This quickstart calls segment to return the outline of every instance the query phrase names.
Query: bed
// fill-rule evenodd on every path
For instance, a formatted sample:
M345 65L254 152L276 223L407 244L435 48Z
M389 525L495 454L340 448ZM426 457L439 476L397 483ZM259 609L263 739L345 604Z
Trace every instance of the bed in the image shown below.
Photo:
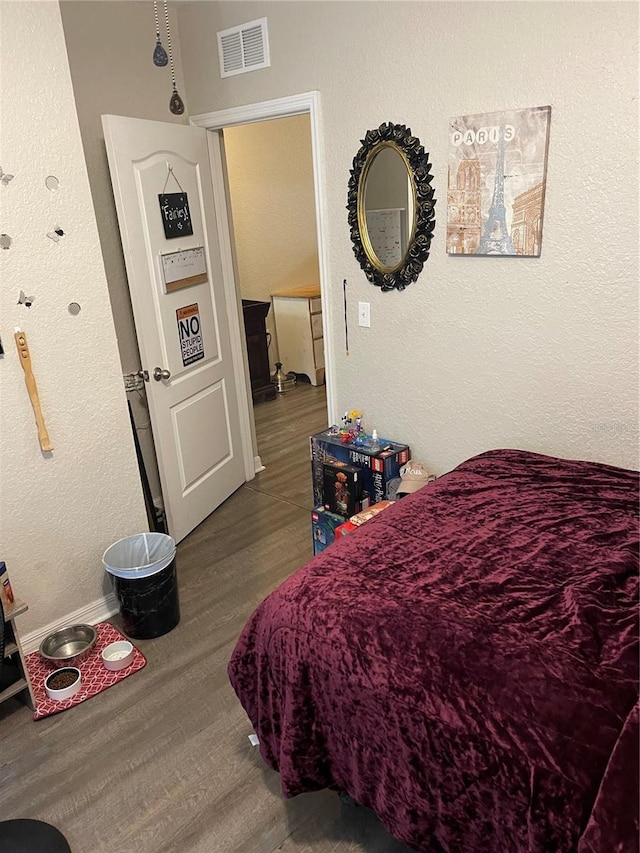
M259 739L264 762L280 773L283 794L288 797L324 788L335 788L375 811L390 833L417 851L461 853L636 853L638 841L638 473L600 464L562 459L516 450L497 450L478 455L414 494L402 499L301 567L262 602L245 625L228 666L229 677Z

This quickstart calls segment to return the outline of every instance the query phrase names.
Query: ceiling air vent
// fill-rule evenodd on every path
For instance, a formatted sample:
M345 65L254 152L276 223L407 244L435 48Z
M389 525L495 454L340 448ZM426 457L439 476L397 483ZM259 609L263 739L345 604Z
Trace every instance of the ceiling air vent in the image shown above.
M225 77L265 68L270 66L267 27L267 19L263 18L222 31L217 33L220 62L221 77Z

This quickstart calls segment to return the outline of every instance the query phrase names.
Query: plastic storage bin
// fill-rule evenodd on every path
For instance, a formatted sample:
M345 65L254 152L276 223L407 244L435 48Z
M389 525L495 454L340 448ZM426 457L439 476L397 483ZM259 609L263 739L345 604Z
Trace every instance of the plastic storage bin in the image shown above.
M110 576L119 603L123 629L128 636L135 639L151 639L169 632L179 623L180 616L176 566L176 544L172 537L162 533L153 532L136 534L117 541L106 550L103 556L103 565Z

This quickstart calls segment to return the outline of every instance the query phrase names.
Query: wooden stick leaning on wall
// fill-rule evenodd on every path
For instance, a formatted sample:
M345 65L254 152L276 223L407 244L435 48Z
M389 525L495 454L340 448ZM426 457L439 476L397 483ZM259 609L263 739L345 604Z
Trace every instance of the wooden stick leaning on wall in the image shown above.
M20 359L25 375L25 382L34 412L38 431L38 436L41 448L43 452L51 452L53 448L45 424L40 404L36 381L32 370L30 354L27 341L26 334L17 327L14 335Z

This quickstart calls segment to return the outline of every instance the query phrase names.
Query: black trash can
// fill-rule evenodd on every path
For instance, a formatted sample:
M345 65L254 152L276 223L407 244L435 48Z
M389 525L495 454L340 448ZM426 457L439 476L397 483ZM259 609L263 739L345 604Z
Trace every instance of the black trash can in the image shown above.
M124 632L133 639L151 639L169 632L179 623L180 617L176 567L176 543L169 535L154 532L137 534L118 541L109 547L103 555L103 565L109 574L119 603Z

